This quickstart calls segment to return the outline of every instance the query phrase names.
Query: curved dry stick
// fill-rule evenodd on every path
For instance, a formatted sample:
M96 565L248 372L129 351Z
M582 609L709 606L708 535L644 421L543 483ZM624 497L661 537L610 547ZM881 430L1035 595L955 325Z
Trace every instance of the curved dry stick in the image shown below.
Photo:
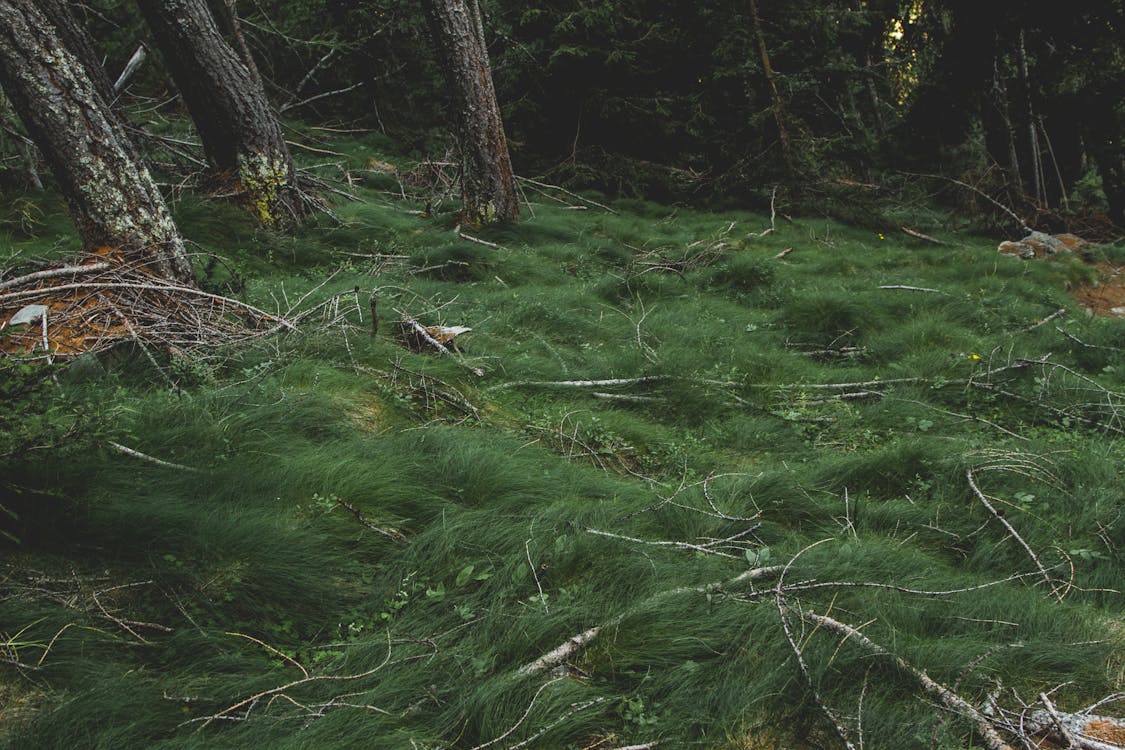
M89 264L82 264L42 270L4 281L0 281L0 290L7 289L28 282L65 275L90 273L109 269L112 265L107 262L96 262Z
M485 743L475 746L470 750L482 750L495 744L503 740L511 734L526 720L539 696L548 686L566 677L559 677L545 683L536 691L523 715L519 719L519 720L501 735Z
M875 643L857 629L830 617L799 609L797 613L802 618L856 641L873 653L877 655L890 657L900 669L912 675L919 683L925 692L934 697L948 709L970 717L976 724L976 728L989 750L1014 750L1011 746L1002 738L990 719L974 706L948 688L929 677L924 671L912 666L903 659Z
M1009 533L1025 550L1050 588L1052 594L1061 602L1063 598L1054 582L1034 551L1007 520L992 504L987 496L980 489L976 482L973 469L966 470L966 476L970 486L974 493L980 501L1005 528Z
M779 576L778 583L773 590L775 594L775 601L784 634L796 658L799 670L807 683L815 702L822 712L831 722L837 734L848 750L855 750L842 723L832 710L825 704L815 686L801 650L793 636L791 627L787 617L783 594L784 578L792 564L802 555L809 550L833 539L822 539L802 549L787 562Z
M178 292L222 302L260 315L266 319L275 319L277 316L243 302L227 297L210 293L197 289L171 284L146 284L126 282L92 282L90 283L73 283L40 289L19 291L0 294L0 301L76 289L94 289L98 288L111 289L134 289L164 292ZM297 330L293 324L283 319L279 319L278 328L282 327Z

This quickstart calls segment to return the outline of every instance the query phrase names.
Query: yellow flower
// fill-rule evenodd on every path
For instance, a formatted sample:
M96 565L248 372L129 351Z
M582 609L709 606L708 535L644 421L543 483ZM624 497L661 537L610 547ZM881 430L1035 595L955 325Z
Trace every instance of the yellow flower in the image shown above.
M976 361L981 359L981 355L974 353L967 355L967 358L971 360Z

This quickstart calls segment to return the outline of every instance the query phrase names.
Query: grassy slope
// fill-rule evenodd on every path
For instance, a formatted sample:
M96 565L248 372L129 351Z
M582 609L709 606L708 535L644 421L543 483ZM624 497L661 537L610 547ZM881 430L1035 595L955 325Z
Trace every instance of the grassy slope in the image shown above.
M6 482L22 545L7 547L0 593L0 635L9 656L39 669L0 668L3 737L10 747L475 747L513 731L489 747L610 747L660 738L667 747L835 746L782 632L772 597L754 598L751 585L718 586L756 564L793 562L786 581L868 581L944 591L1036 571L1031 560L972 495L964 472L990 464L1011 467L977 477L1046 566L1072 559L1076 586L1059 604L1037 576L942 598L872 589L826 588L801 594L799 606L843 620L976 701L1001 682L1003 706L1068 681L1055 700L1065 710L1122 688L1121 614L1122 543L1121 438L1044 410L1049 404L1121 428L1112 391L1123 389L1122 323L1074 315L1024 330L1068 302L1066 287L1088 278L1076 258L1030 263L997 256L989 240L946 234L952 245L936 246L812 219L783 222L762 238L768 218L746 213L709 214L628 202L617 215L538 202L532 220L483 236L500 250L457 239L449 216L421 219L374 185L337 209L341 218L286 239L252 234L238 214L186 199L178 214L187 235L231 259L249 280L246 297L262 305L311 290L339 269L310 299L361 287L364 322L352 311L347 327L307 324L307 332L203 361L171 363L175 388L137 361L110 371L89 363L63 378L66 392L106 419L109 437L164 459L203 468L197 475L140 462L95 446L55 453L14 467ZM938 711L889 661L793 622L819 695L869 747L970 746L970 724ZM487 371L477 379L460 360L407 352L390 335L397 308L431 323L471 325L463 361ZM572 671L520 678L514 670L596 624L603 632L572 660ZM503 385L507 383L668 375L636 387L595 389L656 400L597 399L592 390ZM636 264L652 250L678 258L721 243L719 259L678 276ZM1066 370L1036 365L1004 373L1005 388L1030 402L964 384L974 373L1047 354ZM247 721L194 721L303 676L327 676L257 701ZM883 396L844 402L799 384L921 378L863 389ZM757 525L756 531L721 547L731 558L591 534L589 528L638 539L707 544ZM67 242L54 224L36 240L4 239L2 252L36 256ZM383 330L368 336L366 291L378 286ZM359 524L334 498L349 502L371 524L405 534L404 544ZM343 253L407 255L408 259L371 276L372 261ZM800 350L862 346L859 357L815 359ZM112 622L101 609L121 620L160 623L174 632ZM939 289L942 293L877 288L896 284ZM344 144L358 161L363 143Z

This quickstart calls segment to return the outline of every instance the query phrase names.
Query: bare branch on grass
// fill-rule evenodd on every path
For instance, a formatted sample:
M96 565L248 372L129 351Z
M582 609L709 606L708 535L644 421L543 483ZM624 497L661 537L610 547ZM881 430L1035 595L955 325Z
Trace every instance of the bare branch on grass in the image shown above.
M899 669L915 678L924 692L938 700L946 709L962 715L973 721L978 733L990 750L1014 750L1000 734L994 720L985 715L981 710L945 686L929 677L926 672L915 667L870 639L856 628L827 616L797 608L796 613L799 617L862 646L868 651L876 655L889 657Z
M973 492L981 503L993 516L1024 549L1033 562L1050 589L1052 594L1061 602L1063 598L1063 594L1059 592L1054 580L1050 575L1035 552L1025 540L1019 534L1008 520L995 507L988 496L979 488L973 470L969 468L966 472L966 477Z

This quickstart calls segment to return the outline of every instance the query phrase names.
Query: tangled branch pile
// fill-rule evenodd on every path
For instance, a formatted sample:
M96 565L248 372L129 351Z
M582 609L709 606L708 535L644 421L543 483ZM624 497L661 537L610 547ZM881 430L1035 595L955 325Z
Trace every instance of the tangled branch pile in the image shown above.
M190 287L152 274L142 263L126 261L116 249L100 248L77 263L56 266L7 279L0 276L0 356L52 360L105 351L127 340L173 354L193 351L223 343L234 343L264 336L295 325L285 317L271 314L243 302Z

